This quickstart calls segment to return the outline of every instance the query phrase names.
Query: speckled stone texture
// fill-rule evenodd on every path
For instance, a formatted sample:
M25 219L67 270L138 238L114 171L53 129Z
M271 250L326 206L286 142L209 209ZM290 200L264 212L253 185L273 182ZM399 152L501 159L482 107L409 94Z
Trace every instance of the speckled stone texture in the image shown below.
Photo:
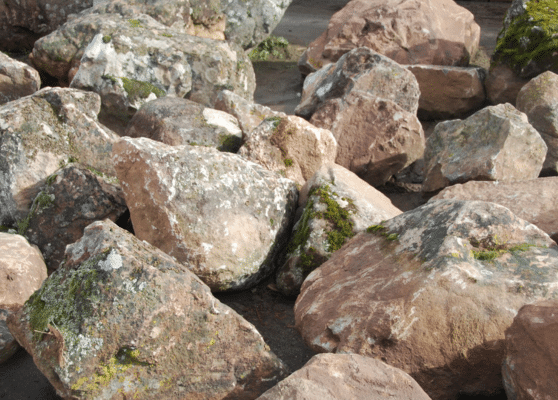
M309 346L319 352L354 353L382 359L387 363L410 374L433 399L443 400L456 399L459 394L491 394L502 389L501 367L504 356L504 334L518 311L525 303L558 297L558 250L554 242L540 229L512 214L507 208L489 202L439 200L399 215L373 228L370 233L359 233L305 280L295 306L296 326Z
M109 221L101 221L88 225L81 240L67 247L64 264L46 280L42 288L33 295L22 309L8 318L8 325L12 333L33 357L36 364L64 399L120 399L124 397L142 399L164 398L169 399L254 399L286 375L285 366L269 349L256 329L231 309L213 297L208 287L186 268L168 255L128 233Z
M5 54L0 52L0 105L34 93L41 88L41 80L39 74L35 69L24 63L13 59Z

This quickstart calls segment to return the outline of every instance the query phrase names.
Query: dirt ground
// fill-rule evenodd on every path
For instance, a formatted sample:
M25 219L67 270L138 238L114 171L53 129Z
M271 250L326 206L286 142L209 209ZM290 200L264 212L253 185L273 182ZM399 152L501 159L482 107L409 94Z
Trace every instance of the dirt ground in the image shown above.
M300 369L315 353L307 347L294 327L293 299L286 299L270 288L273 280L269 279L251 290L239 293L219 294L217 298L241 314L257 328L273 351L283 360L292 371ZM299 52L326 29L330 16L344 6L349 0L294 0L281 22L272 34L285 37L291 43L293 52ZM303 80L293 60L255 63L257 82L255 101L277 110L292 114L300 99ZM6 363L0 365L0 400L50 400L59 399L51 385L37 369L29 355L22 349ZM501 27L503 16L510 3L457 2L474 13L477 21L481 27L481 45L489 56L493 50L496 37ZM407 182L402 184L394 183L388 184L382 188L383 192L390 197L395 205L405 211L419 206L427 200L420 194L420 185ZM505 395L501 395L494 399L505 399Z

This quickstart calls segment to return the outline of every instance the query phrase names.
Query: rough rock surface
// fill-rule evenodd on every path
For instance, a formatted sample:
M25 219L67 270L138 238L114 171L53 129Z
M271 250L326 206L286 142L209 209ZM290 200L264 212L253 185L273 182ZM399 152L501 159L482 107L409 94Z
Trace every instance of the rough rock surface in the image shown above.
M302 283L308 274L323 263L351 237L372 225L391 218L401 213L388 198L353 173L336 164L329 164L321 167L302 188L299 199L300 208L298 214L302 214L293 229L290 242L287 246L286 261L278 271L276 280L277 288L287 296L297 296Z
M243 138L247 139L252 131L260 125L265 118L276 117L286 117L285 113L275 111L265 106L255 103L250 102L238 95L228 90L222 90L218 95L214 107L218 110L224 111L236 117L243 133Z
M304 367L295 372L262 395L256 400L290 400L294 399L313 400L335 399L370 400L383 400L387 397L397 399L430 400L430 398L410 376L404 372L375 359L354 354L317 354Z
M242 143L242 132L235 117L225 112L210 108L186 99L171 97L164 97L145 104L134 116L126 128L125 136L134 137L145 137L171 145L197 145L214 147L221 151L237 152Z
M357 47L368 47L388 57L401 64L419 64L467 66L470 58L478 49L480 37L480 27L474 20L473 14L466 9L449 0L428 0L424 1L414 0L353 0L331 18L327 29L322 35L309 45L299 62L299 68L306 74L318 70L328 63L335 62L345 53Z
M112 144L119 139L117 135L99 123L97 119L101 104L98 94L73 89L55 88L44 88L31 96L25 97L0 106L0 205L0 225L12 225L24 218L28 214L32 202L46 178L69 161L76 160L111 176L115 175L111 158Z
M392 176L422 157L425 146L425 141L423 129L416 115L409 112L390 100L372 96L362 91L352 91L348 96L328 101L314 113L310 122L318 127L330 129L338 143L336 163L350 170L373 186L382 185Z
M6 306L0 305L0 364L6 361L14 355L20 347L17 341L12 335L9 330L7 326L6 320L11 311L1 308Z
M40 89L41 83L39 73L33 68L22 62L13 59L5 54L0 52L0 105L34 93Z
M42 36L44 36L53 31L65 22L70 14L74 14L92 6L95 0L6 0L0 3L0 37L3 39L0 43L0 50L4 51L17 52L28 51L32 49L35 41Z
M521 400L550 399L555 398L558 391L558 382L555 378L558 374L558 350L556 346L558 342L558 301L545 300L523 306L519 311L512 324L506 331L506 354L502 369L504 386L508 399Z
M485 81L485 88L487 93L487 97L490 103L494 105L498 104L509 103L515 105L517 96L520 90L529 80L517 76L511 68L505 65L496 65L491 68Z
M558 75L552 72L547 71L534 78L519 91L516 102L516 106L518 110L524 112L527 116L531 125L540 133L548 148L543 170L558 172Z
M257 397L285 375L285 366L269 349L256 329L227 306L215 299L207 287L185 267L168 255L128 233L109 221L99 221L88 226L81 240L68 246L63 264L28 301L22 309L8 318L9 330L34 358L36 365L64 398L83 399L158 398L222 399L226 398L249 399Z
M79 66L68 72L71 87L94 91L100 94L106 112L122 119L129 118L146 102L162 96L186 97L211 108L219 91L228 88L251 101L255 87L255 75L250 61L242 49L233 44L183 34L170 30L147 15L140 15L132 20L123 20L119 14L97 16L100 25L97 34L89 34L91 41L84 50L81 59L74 59L73 63L79 62ZM82 16L81 23L76 29L84 29L94 22Z
M71 164L57 171L46 179L46 183L33 202L34 207L26 220L27 227L21 227L23 232L30 242L38 246L42 253L49 271L57 269L64 256L66 245L73 243L80 239L86 226L98 220L109 219L115 222L127 209L122 191L115 177L109 177L101 173L76 164Z
M489 201L507 207L517 216L535 225L548 234L554 240L558 243L558 217L556 213L556 199L558 195L558 177L546 177L518 182L492 182L472 181L447 187L429 201L444 199Z
M319 128L296 116L288 116L282 117L277 116L268 118L252 131L248 139L240 149L239 154L244 158L259 164L271 171L278 171L287 178L294 180L301 186L305 184L323 164L334 163L337 153L337 141L329 130Z
M463 183L470 180L487 180L508 182L535 179L539 176L547 151L547 147L540 135L529 123L526 115L509 104L485 107L465 120L452 120L439 123L427 140L424 154L425 166L425 176L422 190L428 192L437 190L456 183Z
M413 73L419 85L420 91L420 96L417 115L422 120L440 120L463 117L481 108L486 100L484 85L486 70L479 67L459 67L424 65L411 65L406 68Z
M458 394L489 394L502 389L501 367L504 354L504 331L509 326L520 307L529 302L557 297L558 250L554 242L537 227L517 217L504 207L489 202L439 200L402 214L370 229L371 233L359 233L305 280L295 306L296 325L308 345L318 352L355 353L381 359L387 363L410 374L433 399L456 399Z
M211 148L186 146L170 146L144 138L125 138L114 146L114 160L118 178L122 185L130 212L136 236L156 246L186 265L214 291L245 289L257 283L271 273L274 268L274 260L282 248L290 230L298 195L295 183L242 158L236 154L223 153Z
M321 106L330 99L347 97L352 91L363 91L373 96L391 100L407 111L413 114L417 112L420 93L419 86L413 74L387 57L365 47L360 47L349 52L337 60L335 64L331 64L310 75L305 79L300 103L295 110L296 114L308 119Z

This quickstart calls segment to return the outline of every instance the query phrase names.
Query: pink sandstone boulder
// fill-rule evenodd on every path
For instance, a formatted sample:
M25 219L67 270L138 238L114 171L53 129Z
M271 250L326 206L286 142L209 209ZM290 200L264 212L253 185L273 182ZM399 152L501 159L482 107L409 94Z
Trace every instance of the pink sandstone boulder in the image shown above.
M519 311L512 324L506 331L506 351L505 360L502 367L504 386L508 399L523 400L554 399L558 391L558 382L556 378L558 371L558 300L544 300L523 306Z
M358 234L305 279L295 305L296 326L309 346L317 352L353 353L381 359L385 362L410 374L433 400L457 399L459 393L470 395L493 394L502 389L501 367L504 356L504 333L523 304L538 300L555 298L558 294L558 247L545 233L532 224L517 217L504 207L489 202L438 200L399 215Z
M5 54L0 52L0 105L34 93L40 89L41 83L39 74L35 69L24 63L13 59Z
M309 46L299 61L299 67L303 74L308 74L317 70L330 63L335 62L345 53L357 47L368 47L375 51L388 57L401 64L422 64L464 66L468 65L469 59L478 49L480 37L480 28L475 21L472 13L450 0L353 0L331 17L327 30Z

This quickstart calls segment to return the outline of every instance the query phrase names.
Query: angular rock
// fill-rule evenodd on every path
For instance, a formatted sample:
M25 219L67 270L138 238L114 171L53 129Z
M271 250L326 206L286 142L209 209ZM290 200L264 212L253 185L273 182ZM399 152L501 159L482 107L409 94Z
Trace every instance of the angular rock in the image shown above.
M6 0L0 3L0 37L2 37L0 44L0 50L14 52L30 51L33 47L34 42L39 38L46 35L65 23L68 17L92 6L95 0L31 0Z
M485 88L487 93L487 97L490 103L494 105L506 103L515 104L517 96L520 90L529 80L518 77L511 68L505 65L496 65L491 68L485 81Z
M504 207L489 202L439 200L400 215L357 235L305 280L295 306L296 326L309 346L317 352L354 353L381 359L387 363L410 374L433 399L456 399L458 394L491 394L502 389L501 366L504 354L504 333L521 306L537 300L554 298L557 294L558 250L552 240L537 227L517 217Z
M361 91L366 92L372 96L391 100L407 111L413 114L417 112L420 93L419 86L412 73L388 58L366 47L360 47L349 52L341 57L335 64L331 64L310 75L305 79L303 89L301 101L295 110L296 114L308 119L326 102L331 99L347 97L352 91Z
M324 262L349 239L357 233L363 231L369 226L391 218L401 213L388 198L353 173L336 164L329 164L321 167L302 188L299 199L301 217L295 225L287 249L286 261L278 271L276 280L277 288L286 296L297 296L305 277Z
M91 41L83 51L81 59L74 58L71 63L78 64L69 74L70 86L99 93L107 113L125 120L131 117L144 103L166 95L177 97L184 97L210 107L214 104L218 92L226 87L251 101L255 87L255 76L249 59L238 46L226 42L196 37L170 30L147 15L141 15L124 22L119 14L104 15L96 34L90 34ZM81 24L74 29L84 29L92 22L82 16Z
M516 106L518 110L524 112L527 116L531 125L540 133L548 148L546 158L542 169L546 171L558 172L558 75L552 72L547 71L534 78L530 81L519 91L516 102Z
M0 106L0 205L0 225L14 225L29 213L31 204L45 179L63 165L76 160L111 176L116 175L111 160L112 144L119 139L117 135L99 123L97 119L101 104L98 94L73 89L55 88L45 88L29 96Z
M420 64L466 66L479 45L480 35L480 28L474 20L473 14L466 9L449 0L429 0L425 1L413 0L373 0L352 0L346 6L331 17L327 30L309 46L299 61L299 68L305 74L316 71L329 63L337 61L343 54L357 47L368 47L388 57L401 64Z
M507 207L517 216L535 225L548 234L554 241L558 242L558 217L556 213L556 199L558 195L558 177L546 177L518 182L492 182L472 181L447 187L429 200L431 201L444 199L489 201Z
M136 137L145 137L171 145L197 145L214 147L221 151L237 152L242 143L242 132L235 117L225 112L205 107L200 104L186 99L171 97L165 97L147 103L136 113L126 128L125 136Z
M479 67L459 67L424 65L411 65L406 68L413 73L419 85L420 91L420 96L418 108L418 117L422 120L441 120L466 116L482 107L486 100L486 96L483 82L486 76L486 71Z
M353 91L343 98L329 100L313 114L310 122L318 127L331 130L338 144L336 163L348 169L373 186L384 184L389 178L422 157L425 146L425 141L423 129L416 115L408 112L393 101L373 96L361 91Z
M506 331L506 354L502 369L504 387L508 398L520 400L551 399L555 397L558 392L558 383L555 378L558 373L558 352L556 346L558 342L558 300L544 300L531 304L527 304L520 309L512 324Z
M7 309L0 308L0 365L6 361L14 355L20 347L17 341L11 334L7 326L6 320L11 311ZM0 307L7 307L1 304Z
M39 73L33 68L22 62L15 60L0 52L0 105L34 93L40 89L41 83Z
M224 111L236 117L243 133L243 137L247 139L252 131L257 127L267 118L274 117L284 118L287 114L275 111L265 106L255 103L250 102L238 95L228 90L222 90L218 95L214 107L218 110Z
M86 226L98 220L108 219L115 221L126 212L127 208L122 191L115 177L109 177L97 171L75 164L70 164L51 175L46 179L46 183L35 199L32 208L25 221L25 226L21 226L21 231L31 242L39 247L50 271L56 270L63 259L66 246L79 240Z
M245 289L255 284L270 274L274 267L274 260L282 248L289 232L297 198L297 191L295 183L246 160L235 154L223 153L211 148L186 146L170 146L144 138L125 138L114 146L114 160L118 178L121 183L130 212L136 236L156 246L186 265L214 291Z
M257 397L285 375L285 366L269 349L256 329L227 306L220 303L197 277L171 257L108 221L99 221L88 226L81 240L67 247L64 263L42 286L17 313L7 318L10 331L32 356L38 368L46 376L62 397L76 399L159 398L249 399Z
M388 397L396 399L430 400L430 398L410 376L404 372L388 365L379 360L355 354L317 354L304 367L295 372L259 397L257 400L290 400L294 399L315 400L331 399L376 400L382 400Z
M301 186L305 184L323 164L334 163L337 153L337 143L333 135L329 130L318 128L299 117L294 116L276 117L268 118L254 130L250 134L248 139L240 149L239 153L243 158L261 165L271 171L277 171L287 178L291 179Z
M466 182L472 180L486 180L508 182L536 179L539 175L547 152L547 147L540 135L529 123L526 115L517 110L511 104L505 104L486 107L464 120L452 120L439 123L427 141L424 154L425 166L425 177L422 190L428 192L437 190L453 184Z

